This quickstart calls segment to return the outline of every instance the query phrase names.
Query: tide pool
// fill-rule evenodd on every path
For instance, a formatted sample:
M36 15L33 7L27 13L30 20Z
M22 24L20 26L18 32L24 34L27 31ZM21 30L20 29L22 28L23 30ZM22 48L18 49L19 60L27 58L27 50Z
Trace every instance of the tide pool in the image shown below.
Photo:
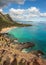
M30 52L32 50L42 50L45 54L46 52L46 23L45 22L41 23L40 22L38 23L32 25L34 26L27 27L23 27L15 28L9 31L8 33L13 35L14 37L18 39L19 42L31 42L35 43L36 46L32 48L26 49L25 50L25 51Z

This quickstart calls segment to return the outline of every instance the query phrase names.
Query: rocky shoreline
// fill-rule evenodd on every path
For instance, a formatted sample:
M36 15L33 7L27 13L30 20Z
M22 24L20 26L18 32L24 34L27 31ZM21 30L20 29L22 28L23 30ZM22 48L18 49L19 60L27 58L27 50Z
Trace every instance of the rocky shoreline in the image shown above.
M0 65L46 65L46 59L44 59L41 57L42 54L44 54L42 51L39 50L39 51L36 51L34 52L33 51L29 53L25 53L20 51L24 48L34 47L35 45L34 43L28 42L23 44L23 43L22 44L21 43L19 44L19 42L17 41L17 39L14 39L14 40L11 38L8 37L8 33L0 33ZM16 43L14 44L14 43ZM18 44L17 44L18 43Z

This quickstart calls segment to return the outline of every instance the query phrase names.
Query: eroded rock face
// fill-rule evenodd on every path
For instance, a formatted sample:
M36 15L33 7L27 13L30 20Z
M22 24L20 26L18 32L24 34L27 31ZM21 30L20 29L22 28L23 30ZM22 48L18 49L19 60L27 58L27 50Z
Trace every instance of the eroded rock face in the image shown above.
M38 57L42 55L44 55L44 53L40 50L36 50L38 51L32 51L32 53L38 56Z
M11 65L17 65L17 59L16 58L12 61Z
M3 65L10 65L10 64L7 60L5 61L4 61Z
M30 61L29 63L28 61L26 65L30 65Z
M25 53L20 51L19 49L27 48L31 46L34 46L34 44L30 44L29 41L27 44L23 43L25 44L20 44L20 46L16 44L13 44L13 41L6 37L7 36L1 35L0 36L0 65L46 65L46 60L41 57L38 57L37 54L41 53L39 54L43 54L43 52L39 51L38 51L35 53L30 52L32 53ZM29 46L28 44L29 42ZM18 46L18 50L17 48ZM11 43L11 41L12 41L12 42Z
M19 63L19 65L26 65L26 60L22 58Z
M7 59L3 61L3 65L10 65L10 58L8 57L9 58L5 58Z
M34 65L41 65L36 61L38 60L34 59L33 64Z

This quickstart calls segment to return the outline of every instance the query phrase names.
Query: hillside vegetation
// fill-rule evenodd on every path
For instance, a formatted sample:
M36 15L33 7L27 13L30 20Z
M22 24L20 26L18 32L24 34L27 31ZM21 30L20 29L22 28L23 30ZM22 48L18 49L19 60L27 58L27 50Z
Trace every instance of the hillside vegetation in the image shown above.
M23 24L17 23L17 22L12 20L10 16L7 14L5 15L0 12L0 30L3 28L14 26L23 26L21 27L26 26L32 26L29 24Z

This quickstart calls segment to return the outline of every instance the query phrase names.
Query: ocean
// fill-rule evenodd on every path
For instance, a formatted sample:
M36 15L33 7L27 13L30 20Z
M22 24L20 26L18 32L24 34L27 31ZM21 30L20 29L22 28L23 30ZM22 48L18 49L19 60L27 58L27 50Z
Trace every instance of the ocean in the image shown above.
M31 52L33 50L40 50L44 52L45 54L46 52L46 22L41 22L35 23L31 22L32 26L26 27L20 27L14 28L7 32L12 35L16 38L17 38L19 42L31 42L35 44L35 47L26 49L23 49L23 51L27 52Z

